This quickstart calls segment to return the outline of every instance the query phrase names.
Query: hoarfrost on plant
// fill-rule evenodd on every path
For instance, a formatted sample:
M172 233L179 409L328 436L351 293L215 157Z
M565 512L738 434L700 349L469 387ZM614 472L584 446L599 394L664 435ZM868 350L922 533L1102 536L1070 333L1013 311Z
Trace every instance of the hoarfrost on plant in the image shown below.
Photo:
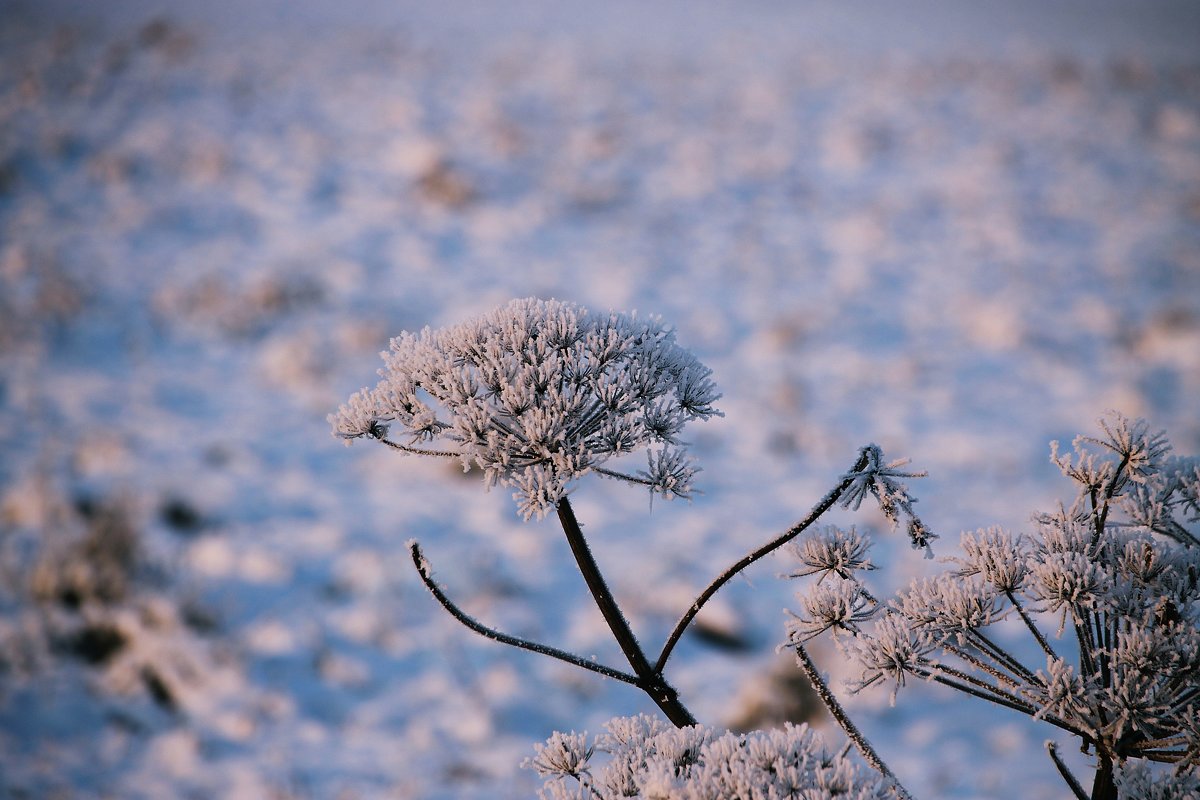
M480 317L455 326L394 337L377 387L356 392L330 419L335 435L348 441L364 437L375 438L409 453L459 458L465 471L475 467L483 471L486 484L510 487L525 519L546 516L566 494L573 481L590 472L639 484L667 497L690 497L696 471L679 436L687 422L722 415L713 404L720 398L709 369L676 342L674 332L655 318L640 318L634 313L594 313L568 302L530 298L514 301ZM632 475L604 468L605 461L647 447L647 469ZM392 442L386 437L397 425L407 433L407 442Z

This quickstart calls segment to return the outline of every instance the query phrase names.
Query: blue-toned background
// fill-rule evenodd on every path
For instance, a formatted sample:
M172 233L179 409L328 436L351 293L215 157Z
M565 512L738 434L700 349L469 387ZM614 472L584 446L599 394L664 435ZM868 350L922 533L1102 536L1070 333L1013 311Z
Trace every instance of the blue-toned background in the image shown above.
M391 334L460 320L518 296L555 296L588 306L660 314L715 372L726 417L686 431L705 470L696 502L663 504L616 482L584 481L572 501L642 639L658 642L700 586L727 563L803 515L870 440L931 474L912 487L947 556L961 530L999 523L1016 529L1071 490L1048 460L1048 441L1090 431L1108 408L1149 419L1185 453L1200 452L1200 12L1190 2L1009 4L984 10L953 3L666 4L312 3L54 3L0 5L0 796L528 798L535 776L517 766L552 729L592 730L614 714L654 710L631 689L476 638L439 610L414 576L403 542L419 537L449 593L488 623L616 664L620 660L552 522L522 524L504 491L484 494L475 476L330 437L325 416L373 376ZM1063 789L1041 747L1050 730L919 686L891 710L885 693L856 700L866 730L919 797L1062 797ZM778 706L786 561L764 562L718 599L677 653L669 677L703 721L727 725L753 719L757 695ZM881 591L925 566L866 511L838 516L880 532ZM834 651L819 654L826 669L841 675Z

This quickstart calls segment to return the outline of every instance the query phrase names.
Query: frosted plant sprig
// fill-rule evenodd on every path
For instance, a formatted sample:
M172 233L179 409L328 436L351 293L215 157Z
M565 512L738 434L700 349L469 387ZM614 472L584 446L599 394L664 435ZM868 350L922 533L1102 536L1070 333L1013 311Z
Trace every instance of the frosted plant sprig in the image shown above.
M594 748L588 741L587 733L568 733L554 732L544 745L535 745L535 756L524 761L521 766L533 769L542 777L569 777L581 781L585 786L590 772L589 760L593 756Z
M721 415L714 405L719 398L710 370L675 342L674 333L655 319L640 319L634 314L595 314L569 303L531 299L513 301L489 314L450 328L402 334L392 340L378 386L356 392L330 419L335 436L349 443L358 438L374 439L405 454L458 459L465 469L481 469L486 484L512 487L519 511L527 519L556 513L582 577L632 671L625 672L540 643L501 633L466 614L432 578L432 570L416 542L409 543L420 579L446 611L471 630L495 641L546 655L636 686L648 695L676 727L690 727L696 721L663 675L669 655L701 608L734 575L805 531L838 501L865 481L886 511L910 515L910 537L924 547L932 537L912 512L913 500L897 479L918 475L897 470L900 462L884 463L878 446L862 447L851 470L796 526L740 559L703 590L672 630L654 663L649 661L602 574L567 496L575 481L589 473L647 487L666 497L689 497L697 470L679 437L686 423ZM829 564L836 572L871 568L858 552L861 540L852 535L834 542ZM645 448L648 468L630 473L610 468L607 461ZM853 625L870 615L864 604L878 605L861 586L842 622Z
M465 469L480 468L486 484L510 487L525 519L550 513L574 481L592 471L645 486L667 497L690 497L695 472L679 435L687 422L722 415L714 405L720 397L708 368L675 341L675 333L656 319L621 313L596 314L570 303L530 298L513 302L461 325L394 337L376 388L357 392L330 419L335 436L343 439L376 438L408 453L457 457ZM602 467L608 460L648 447L648 470L632 475ZM407 432L408 442L394 442L386 437L397 427Z
M860 624L872 618L877 606L858 583L852 580L835 577L826 582L817 582L806 592L795 595L802 605L799 613L788 612L787 628L789 645L806 642L826 631L840 631L855 632Z
M886 679L893 681L893 702L907 675L926 679L1039 719L1074 735L1097 760L1090 796L1050 748L1051 757L1078 799L1116 800L1118 764L1140 760L1171 764L1191 782L1200 752L1200 554L1191 497L1197 475L1194 459L1171 457L1166 439L1143 423L1115 415L1101 422L1102 437L1077 437L1073 454L1065 457L1052 447L1052 457L1078 488L1074 501L1054 512L1035 516L1036 530L1024 536L993 528L962 535L962 555L952 559L957 569L912 583L871 626L830 626L841 649L860 668L856 691ZM992 639L985 629L1015 610L1046 656L1046 667L1033 672ZM1069 629L1071 642L1051 646L1052 635L1041 630L1046 618L1057 620L1060 639ZM859 498L871 491L865 478L857 484ZM788 628L789 644L797 640L795 623ZM808 566L800 575L822 574Z
M923 549L927 558L932 558L931 541L939 537L927 528L913 509L914 499L901 479L925 477L928 473L906 471L899 469L911 462L908 458L885 462L882 451L878 445L871 444L862 450L866 463L860 468L852 471L844 477L849 483L839 502L845 508L857 510L868 496L873 496L886 517L894 526L898 526L902 518L908 518L907 530L913 549Z
M818 532L790 545L788 549L804 567L788 573L787 577L796 578L816 575L819 583L829 575L833 575L850 580L854 571L867 571L876 569L869 559L870 540L861 534L852 526L847 530L832 526L827 526Z

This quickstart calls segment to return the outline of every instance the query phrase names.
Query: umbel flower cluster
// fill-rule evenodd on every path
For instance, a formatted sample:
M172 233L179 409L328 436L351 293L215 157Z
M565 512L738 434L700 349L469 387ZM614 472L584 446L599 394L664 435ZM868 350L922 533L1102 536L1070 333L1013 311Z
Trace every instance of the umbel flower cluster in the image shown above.
M933 578L920 579L883 606L858 577L870 565L867 541L853 531L828 529L796 546L800 576L818 576L788 626L793 647L829 630L860 671L854 690L886 680L899 690L909 676L934 681L1040 719L1079 738L1097 756L1098 770L1091 797L1115 797L1114 768L1134 758L1177 765L1155 791L1163 797L1186 797L1173 790L1196 784L1194 769L1200 762L1200 544L1195 533L1200 517L1200 459L1173 457L1163 435L1149 433L1146 423L1117 416L1102 421L1103 438L1078 437L1071 456L1052 450L1053 460L1079 490L1073 505L1034 518L1034 531L1026 536L995 528L964 534L956 567ZM1041 659L1018 658L1001 645L993 627L1010 617L1027 631ZM1127 785L1149 786L1147 772L1123 778Z
M546 781L539 795L547 800L617 800L624 797L645 800L728 800L760 798L789 798L859 800L881 800L892 796L883 778L842 753L833 754L826 751L820 737L804 725L787 725L781 730L757 731L746 734L721 733L703 725L675 728L647 715L615 718L606 723L607 732L590 741L586 733L554 733L523 765L533 769ZM592 764L597 751L608 756L601 764Z
M687 422L721 415L714 405L720 396L707 368L676 342L674 332L655 318L638 318L635 313L595 314L571 303L530 298L514 301L483 316L452 327L402 334L392 340L377 387L356 392L330 419L335 435L346 440L372 437L410 453L459 458L465 470L480 468L488 485L511 487L523 517L544 516L554 509L573 481L590 472L641 484L666 497L689 497L695 471L678 436ZM605 461L648 447L647 469L630 475L603 468ZM407 441L394 442L387 438L392 427L403 428Z

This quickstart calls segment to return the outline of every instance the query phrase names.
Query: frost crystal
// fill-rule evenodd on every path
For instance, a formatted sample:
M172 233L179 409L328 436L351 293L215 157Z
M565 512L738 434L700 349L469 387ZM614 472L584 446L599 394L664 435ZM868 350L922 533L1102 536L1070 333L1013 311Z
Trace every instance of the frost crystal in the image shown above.
M893 526L898 526L903 516L908 519L907 531L913 548L924 550L927 558L932 556L931 541L940 537L927 528L914 511L913 506L916 502L900 479L926 476L926 472L909 472L898 469L910 463L907 458L884 463L882 450L876 445L869 445L860 452L866 461L862 469L845 475L846 486L839 502L845 508L857 510L868 495L873 496L884 514Z
M591 472L644 485L666 497L689 497L695 471L678 436L688 421L722 415L713 405L720 398L708 368L675 342L675 333L656 319L621 313L595 314L570 303L532 298L514 301L486 315L449 328L402 334L392 340L378 386L358 392L329 419L335 436L345 439L376 438L406 452L459 458L465 470L481 468L487 484L512 488L522 515L543 517L555 507L573 481ZM602 468L606 460L648 447L647 469L633 476ZM408 433L408 442L387 441L389 427L401 427Z

